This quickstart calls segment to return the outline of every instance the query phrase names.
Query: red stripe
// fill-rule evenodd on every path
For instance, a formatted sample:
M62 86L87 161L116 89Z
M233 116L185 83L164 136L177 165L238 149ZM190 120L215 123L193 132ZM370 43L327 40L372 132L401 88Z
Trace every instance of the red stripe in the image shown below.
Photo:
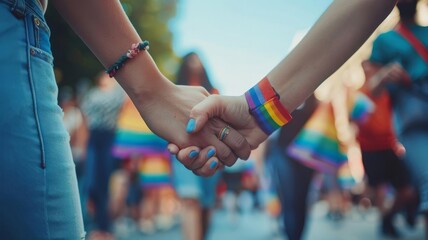
M276 99L274 102L275 105L278 110L282 116L286 118L288 123L292 118L292 117L288 111L282 104L279 100L280 99Z
M396 31L402 35L413 47L420 56L428 63L428 50L423 44L403 23L399 23L396 27Z
M263 96L265 99L265 101L267 101L272 98L276 96L276 94L271 85L267 77L265 77L259 82L258 86L263 95Z

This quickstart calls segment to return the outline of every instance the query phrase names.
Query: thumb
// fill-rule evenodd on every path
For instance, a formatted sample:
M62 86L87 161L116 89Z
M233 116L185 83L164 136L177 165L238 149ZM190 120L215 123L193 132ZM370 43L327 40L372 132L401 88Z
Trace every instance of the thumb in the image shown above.
M187 126L186 130L188 133L192 133L200 131L204 126L209 119L215 117L221 117L223 111L225 106L223 103L222 97L218 95L210 95L206 99L194 106L190 113L190 119Z

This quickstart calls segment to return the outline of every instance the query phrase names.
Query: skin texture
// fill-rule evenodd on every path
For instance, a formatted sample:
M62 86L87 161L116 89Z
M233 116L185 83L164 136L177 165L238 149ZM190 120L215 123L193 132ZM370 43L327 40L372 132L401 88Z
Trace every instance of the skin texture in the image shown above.
M189 115L192 108L209 95L207 91L200 87L177 86L173 84L160 72L147 50L143 51L126 64L115 77L130 97L150 129L156 134L180 147L196 146L203 148L213 146L216 150L216 156L226 164L231 165L239 158L248 158L250 151L250 146L245 139L235 130L231 131L234 142L220 142L215 135L227 124L219 119L211 119L204 129L196 134L189 135L185 130ZM118 0L107 1L101 0L52 0L58 11L96 56L105 67L110 66L135 43L141 42L141 39L129 21ZM199 164L185 165L197 173ZM202 171L205 175L210 173ZM219 168L223 163L218 163Z
M267 76L273 87L281 97L280 101L290 112L299 106L319 85L339 68L366 40L391 11L396 4L395 0L335 0L291 53L280 62ZM211 96L194 107L189 116L196 121L195 133L199 131L205 124L207 120L217 116L227 122L244 136L253 149L266 139L267 135L262 132L249 111L243 95L233 97ZM179 157L184 156L190 150L185 148L178 158L184 165L189 164L189 160ZM177 153L180 148L173 144L169 146L173 153ZM200 161L209 161L206 158Z

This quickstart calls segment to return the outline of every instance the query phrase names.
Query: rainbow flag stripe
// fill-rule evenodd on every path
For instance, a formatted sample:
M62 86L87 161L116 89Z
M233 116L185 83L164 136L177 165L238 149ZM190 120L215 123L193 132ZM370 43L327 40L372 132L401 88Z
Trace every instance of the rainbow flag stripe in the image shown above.
M352 120L357 122L358 123L364 123L370 116L374 111L375 110L375 106L372 100L364 94L362 93L358 93L355 98L353 107L352 107L351 111L350 116Z
M251 113L256 119L259 125L265 133L269 135L279 128L288 123L292 118L290 114L283 105L279 102L279 95L275 92L266 76L255 86L249 90L245 93L245 97L250 109Z

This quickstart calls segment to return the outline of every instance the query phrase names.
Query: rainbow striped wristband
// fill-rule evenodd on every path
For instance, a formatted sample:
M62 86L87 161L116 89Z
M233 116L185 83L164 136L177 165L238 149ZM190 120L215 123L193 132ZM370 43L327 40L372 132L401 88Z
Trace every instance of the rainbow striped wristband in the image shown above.
M249 90L245 93L245 97L251 113L255 118L262 129L267 135L269 135L279 128L288 123L292 118L290 114L283 105L279 102L279 95L275 91L271 85L267 77L265 77L255 86Z

